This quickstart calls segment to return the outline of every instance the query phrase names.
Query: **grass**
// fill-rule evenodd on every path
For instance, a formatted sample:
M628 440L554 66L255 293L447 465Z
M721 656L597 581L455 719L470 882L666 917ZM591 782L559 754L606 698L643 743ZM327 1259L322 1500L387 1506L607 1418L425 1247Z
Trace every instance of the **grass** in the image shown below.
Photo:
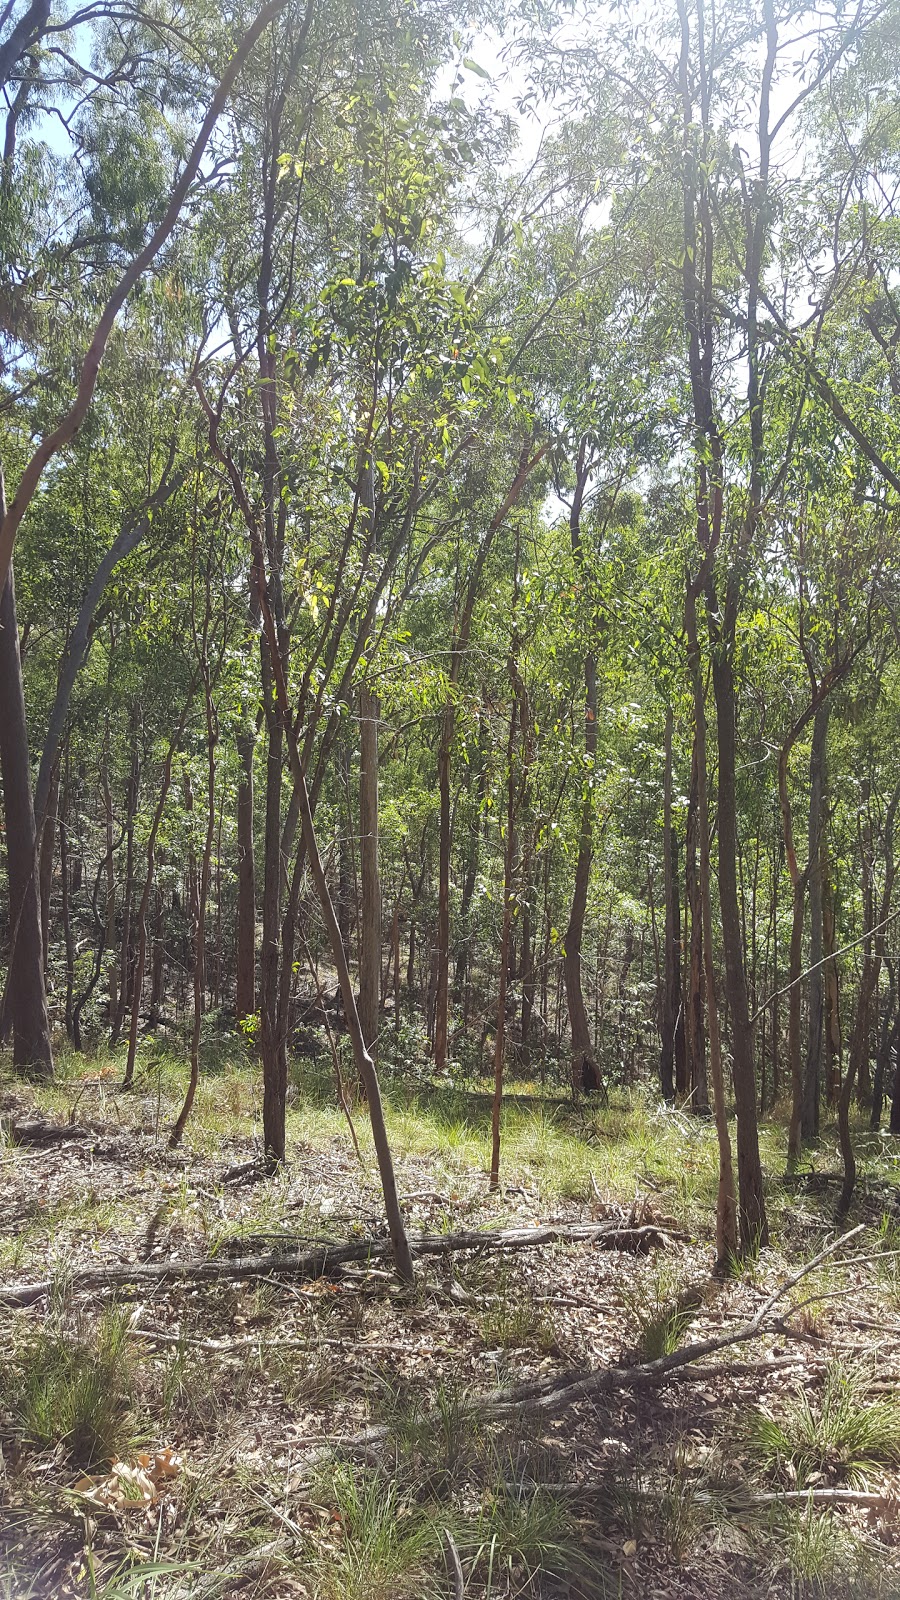
M651 1267L647 1280L638 1287L622 1290L622 1297L630 1315L640 1356L645 1360L657 1360L679 1349L702 1301L702 1295L696 1287L686 1286L678 1269L665 1257Z
M480 1330L482 1341L487 1348L518 1349L529 1347L548 1353L556 1349L556 1339L552 1321L545 1306L536 1300L529 1286L506 1270L501 1270L497 1282L497 1293L491 1306L480 1316Z
M38 1448L62 1447L73 1464L87 1469L121 1455L132 1441L135 1378L124 1313L115 1309L104 1312L91 1332L72 1330L56 1317L32 1339L22 1345L0 1370L0 1409L10 1418L14 1432Z
M318 1486L317 1497L324 1500L330 1514L328 1539L318 1540L309 1553L309 1564L317 1580L316 1594L323 1600L423 1600L438 1593L432 1569L440 1546L440 1531L431 1516L404 1500L398 1484L377 1471L358 1470L346 1464L336 1464Z
M801 1489L820 1481L859 1484L881 1465L900 1461L900 1413L893 1401L866 1401L867 1375L860 1369L833 1362L827 1367L821 1393L813 1400L805 1388L775 1417L759 1409L752 1414L748 1428L750 1449L765 1470Z

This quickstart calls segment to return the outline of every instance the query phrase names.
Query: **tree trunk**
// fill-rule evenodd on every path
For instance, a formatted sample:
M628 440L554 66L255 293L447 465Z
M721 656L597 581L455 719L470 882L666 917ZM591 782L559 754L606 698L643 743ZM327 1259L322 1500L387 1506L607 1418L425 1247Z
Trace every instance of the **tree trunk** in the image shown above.
M282 822L281 813L283 732L282 719L271 709L272 671L268 644L265 638L260 644L264 655L263 689L267 711L267 744L262 907L262 939L260 959L260 1042L263 1076L263 1141L266 1158L270 1165L283 1162L285 1155L286 1082L278 1036L279 1004L279 978L281 963L281 909L283 870L281 843Z
M376 1063L379 1025L381 970L381 927L382 913L379 868L378 726L379 704L377 697L366 685L359 685L360 730L360 879L361 895L358 948L359 985L359 1014L367 1049Z
M494 1091L492 1109L492 1150L489 1187L492 1192L498 1189L501 1140L501 1118L506 1030L506 1008L512 911L516 808L515 797L516 782L514 768L518 702L518 696L514 693L511 711L507 757L508 769L506 835L504 858L504 893L499 965L499 975L496 1031L494 1053ZM511 663L511 674L514 684L517 676L515 665Z
M822 900L825 1001L825 1059L827 1104L832 1108L836 1107L840 1093L842 1051L843 1045L841 1023L839 974L834 954L836 947L835 910L827 821L822 833Z
M732 1069L737 1123L738 1182L741 1244L746 1251L768 1244L768 1230L759 1151L755 1071L742 939L737 877L735 697L733 666L729 640L716 639L713 644L712 674L716 708L718 759L717 809L719 888L728 1008L731 1020Z
M239 774L237 798L237 844L238 890L236 942L236 1018L238 1022L254 1015L256 1008L256 911L255 888L253 760L255 741L252 733L242 730L237 735L237 750L239 761Z
M709 1104L704 1026L703 931L701 889L698 865L698 782L696 734L693 740L691 780L688 808L685 871L686 906L690 914L690 947L686 1001L687 1033L691 1102L693 1110L707 1112Z
M585 762L579 832L579 844L570 916L564 939L563 972L571 1034L571 1071L573 1094L601 1089L601 1078L593 1052L593 1044L582 989L582 943L593 852L593 775L597 744L597 701L596 662L593 654L588 654L585 664Z
M685 620L694 714L694 748L697 784L697 832L699 851L699 872L710 1066L719 1158L719 1177L716 1213L717 1261L722 1264L737 1251L738 1236L731 1143L728 1125L714 967L708 784L706 741L706 714L696 616L696 596L693 585L689 583L686 597Z
M810 927L809 964L811 968L809 990L808 1043L801 1112L801 1134L804 1141L818 1138L822 1069L822 1049L824 1014L823 932L823 900L821 860L823 810L828 725L830 714L830 700L826 700L815 714L810 761L810 795L808 840Z
M683 1098L685 1090L685 1059L681 973L681 923L678 884L678 848L672 813L673 763L673 715L671 707L666 707L663 815L664 889L663 982L661 1012L661 1042L660 1069L662 1093L667 1102L674 1103L677 1093Z
M46 983L49 970L49 937L51 897L55 854L54 845L59 820L58 815L60 780L60 768L57 762L51 775L47 808L40 827L41 838L40 857L40 911L42 935L42 957Z
M35 827L13 571L11 567L0 601L0 773L3 785L9 893L10 952L7 980L0 1019L0 1036L12 1029L15 1067L46 1080L53 1076L53 1058L44 981Z

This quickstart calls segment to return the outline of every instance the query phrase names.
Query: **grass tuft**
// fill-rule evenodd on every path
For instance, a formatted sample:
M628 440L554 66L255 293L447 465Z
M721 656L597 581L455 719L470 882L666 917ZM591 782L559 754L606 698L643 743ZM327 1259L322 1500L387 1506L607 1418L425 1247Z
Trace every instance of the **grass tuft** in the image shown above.
M880 1465L900 1461L900 1414L891 1402L865 1401L866 1376L861 1371L832 1362L827 1369L820 1398L813 1401L804 1389L775 1417L757 1409L749 1423L749 1447L766 1470L802 1488L819 1481L858 1483Z
M56 1319L16 1353L0 1372L0 1407L10 1418L15 1432L38 1448L62 1447L74 1464L87 1468L121 1455L131 1442L135 1385L125 1317L117 1308L104 1313L91 1334L73 1332Z

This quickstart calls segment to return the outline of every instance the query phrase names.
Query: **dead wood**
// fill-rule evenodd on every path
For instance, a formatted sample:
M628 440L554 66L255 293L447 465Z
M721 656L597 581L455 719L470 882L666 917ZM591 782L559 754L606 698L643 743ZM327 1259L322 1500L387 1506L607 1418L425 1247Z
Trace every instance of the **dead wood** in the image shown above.
M68 1280L72 1289L102 1290L135 1284L187 1282L198 1283L248 1279L290 1277L312 1279L325 1276L347 1264L383 1259L391 1254L391 1243L386 1237L339 1244L323 1242L291 1254L271 1254L246 1258L187 1261L138 1262L106 1268L88 1268L73 1272ZM592 1243L595 1247L642 1254L669 1244L677 1237L649 1224L633 1227L607 1221L594 1224L559 1224L526 1229L471 1231L414 1237L409 1240L412 1254L422 1256L474 1252L523 1250L558 1243ZM0 1287L0 1305L20 1306L31 1304L50 1293L52 1279L33 1284L16 1284Z
M0 1124L0 1131L5 1132L15 1145L48 1146L90 1137L92 1130L86 1126L73 1124L54 1124L41 1120L8 1121L4 1118Z

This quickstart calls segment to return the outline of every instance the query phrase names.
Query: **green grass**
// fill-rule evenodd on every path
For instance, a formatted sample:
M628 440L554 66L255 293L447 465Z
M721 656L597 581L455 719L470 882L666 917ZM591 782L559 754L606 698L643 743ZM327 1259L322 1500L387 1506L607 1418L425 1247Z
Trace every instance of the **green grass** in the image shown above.
M28 1443L42 1450L61 1446L74 1465L85 1468L104 1463L125 1452L132 1439L135 1379L124 1314L115 1309L105 1312L91 1332L70 1330L58 1317L10 1356L0 1370L0 1408L10 1419L14 1431Z
M537 1301L528 1285L523 1283L507 1270L501 1270L497 1282L497 1292L493 1303L480 1317L480 1333L483 1344L490 1349L500 1348L510 1350L528 1347L547 1353L556 1348L556 1339L551 1318L545 1306Z
M321 1482L316 1491L331 1513L330 1536L309 1551L309 1566L316 1579L316 1595L322 1600L424 1600L439 1593L433 1570L440 1548L440 1529L428 1512L404 1499L397 1483L379 1472L358 1469L338 1463Z
M858 1485L880 1466L900 1461L900 1412L893 1402L865 1399L867 1377L860 1369L833 1362L827 1367L821 1394L812 1398L805 1388L775 1417L757 1409L750 1419L748 1433L750 1449L765 1470L801 1489L814 1480Z

